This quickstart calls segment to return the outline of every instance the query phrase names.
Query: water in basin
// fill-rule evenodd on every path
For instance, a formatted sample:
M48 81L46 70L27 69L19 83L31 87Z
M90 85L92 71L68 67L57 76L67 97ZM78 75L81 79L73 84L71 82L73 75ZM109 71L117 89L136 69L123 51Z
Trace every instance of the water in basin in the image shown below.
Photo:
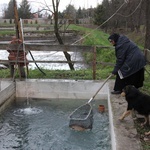
M93 129L89 131L76 131L69 128L69 121L68 116L74 109L88 101L80 100L44 100L30 99L30 105L27 106L26 100L18 100L11 106L0 115L0 150L60 150L111 150L110 134L108 112L103 113L99 113L98 110L99 101L93 103L94 117Z

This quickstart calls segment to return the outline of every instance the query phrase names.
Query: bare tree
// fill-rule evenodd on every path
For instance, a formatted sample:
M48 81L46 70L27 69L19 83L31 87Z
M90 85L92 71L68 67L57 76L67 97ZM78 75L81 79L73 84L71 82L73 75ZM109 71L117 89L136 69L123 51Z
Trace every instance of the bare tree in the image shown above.
M64 45L63 41L59 33L59 27L58 23L59 11L58 11L60 0L52 0L52 4L53 10L50 9L46 2L44 3L46 4L44 4L40 2L37 2L44 6L41 10L38 10L38 12L34 12L34 13L38 13L42 11L48 11L52 13L51 17L54 16L54 31L57 39L60 45ZM74 66L71 60L71 55L66 51L68 50L62 52L64 53L66 60L67 58L68 64L71 70L75 70L74 67Z
M55 20L54 27L54 31L57 39L59 43L59 44L64 45L63 41L59 33L58 20L58 9L60 0L52 0L54 17L54 22ZM69 53L66 51L68 50L64 51L63 52L65 56L65 57L69 63L68 63L71 70L74 70L74 67L72 62L71 61L71 57Z
M150 49L150 37L149 39L150 35L150 14L149 16L150 12L150 1L148 0L144 0L146 1L145 5L146 3L146 29L145 42L145 48Z
M1 7L2 17L5 18L5 13L7 10L7 4L2 4Z

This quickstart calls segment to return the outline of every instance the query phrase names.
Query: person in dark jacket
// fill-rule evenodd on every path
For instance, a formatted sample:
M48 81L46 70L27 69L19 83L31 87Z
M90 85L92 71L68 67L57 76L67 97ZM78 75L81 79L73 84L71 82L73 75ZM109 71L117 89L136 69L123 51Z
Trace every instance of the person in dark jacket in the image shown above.
M111 35L110 35L108 39L113 46L115 46L116 63L114 68L112 72L113 75L116 75L116 78L114 87L114 91L110 92L113 94L119 94L121 93L123 88L127 85L133 85L137 88L141 87L143 86L144 76L144 67L146 64L146 60L143 53L142 52L135 43L134 43L125 36L124 35L120 35L116 33L115 33Z

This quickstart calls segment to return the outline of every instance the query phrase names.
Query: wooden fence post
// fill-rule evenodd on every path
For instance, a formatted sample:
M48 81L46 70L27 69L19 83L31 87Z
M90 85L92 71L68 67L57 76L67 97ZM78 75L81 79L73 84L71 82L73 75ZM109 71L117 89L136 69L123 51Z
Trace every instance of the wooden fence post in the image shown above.
M146 59L149 64L150 62L150 50L146 49L144 49L144 54Z
M150 50L146 49L144 49L144 53L147 63L150 63ZM146 68L145 66L145 70L150 76L150 73Z
M96 46L94 46L93 49L93 80L97 79L96 78Z

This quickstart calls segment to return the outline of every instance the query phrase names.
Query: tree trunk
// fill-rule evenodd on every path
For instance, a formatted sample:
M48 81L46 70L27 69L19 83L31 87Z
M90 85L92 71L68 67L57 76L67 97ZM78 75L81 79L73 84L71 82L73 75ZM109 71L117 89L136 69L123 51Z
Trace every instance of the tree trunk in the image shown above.
M54 17L55 22L54 25L54 31L57 39L60 45L64 45L64 44L61 37L59 33L58 24L58 7L59 3L57 0L56 5L56 6L55 8L54 0L52 1L53 3ZM62 52L64 53L66 60L67 58L68 64L71 70L75 70L74 67L73 63L71 61L71 57L69 53L66 51L68 50Z
M141 3L138 14L137 15L137 25L135 27L137 32L140 32L140 28L142 17L141 19L142 11L142 5Z
M148 0L146 0L146 4L145 2L146 6L146 29L145 42L145 47L144 45L145 49L150 49L150 14L149 16L150 12L150 1Z

